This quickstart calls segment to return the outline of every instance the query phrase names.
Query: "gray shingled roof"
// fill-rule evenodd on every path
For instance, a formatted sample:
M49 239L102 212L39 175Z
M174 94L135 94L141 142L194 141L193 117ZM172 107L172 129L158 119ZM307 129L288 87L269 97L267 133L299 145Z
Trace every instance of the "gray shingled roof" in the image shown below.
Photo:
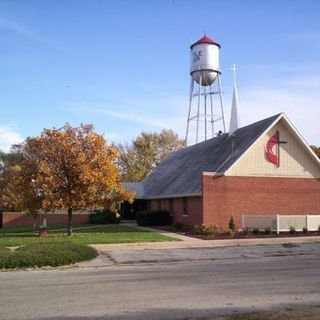
M277 118L280 114L271 117L238 129L231 136L226 133L216 137L180 150L172 153L163 161L154 170L143 182L143 198L153 198L177 195L201 194L201 180L203 172L216 172L223 173L241 157L241 156L257 139Z
M143 183L141 182L122 182L122 187L125 189L135 192L135 198L138 199L142 199L144 194L143 187Z

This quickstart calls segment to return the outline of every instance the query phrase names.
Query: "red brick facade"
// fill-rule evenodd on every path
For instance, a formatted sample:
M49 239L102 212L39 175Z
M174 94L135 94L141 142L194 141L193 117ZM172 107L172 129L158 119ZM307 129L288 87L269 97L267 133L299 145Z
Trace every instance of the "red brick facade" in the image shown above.
M155 210L160 209L167 210L173 213L173 218L175 222L182 222L189 225L202 224L202 199L199 195L199 197L177 198L153 200L150 201L150 209ZM187 214L184 214L184 206L183 199L187 199ZM173 205L173 211L171 210L170 205L170 200Z
M17 212L4 212L0 215L0 219L2 216L2 224L1 224L3 228L27 226L32 226L35 224L39 225L39 224L43 223L43 218L46 218L48 225L67 225L67 214L45 214L36 216L28 214ZM73 214L73 225L78 225L85 224L89 223L89 214Z
M161 209L170 211L170 201L173 201L173 215L174 221L183 222L188 225L201 224L209 225L214 224L224 229L228 228L230 217L233 215L237 230L242 227L241 222L242 215L263 215L286 214L290 215L313 214L320 214L320 179L300 178L260 177L244 177L209 175L203 174L202 197L188 197L188 214L184 215L183 204L183 198L163 199L150 200L150 209L154 210Z
M230 217L234 217L236 228L241 228L241 215L246 214L258 215L279 214L286 214L290 215L301 214L320 214L320 179L302 178L259 177L241 177L229 176L203 175L203 224L216 224L220 227L227 228Z

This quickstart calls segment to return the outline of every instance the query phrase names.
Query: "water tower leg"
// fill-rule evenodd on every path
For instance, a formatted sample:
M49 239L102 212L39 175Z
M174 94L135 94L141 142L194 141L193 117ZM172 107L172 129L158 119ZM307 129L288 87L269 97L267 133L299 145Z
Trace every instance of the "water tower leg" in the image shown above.
M186 135L185 140L187 146L188 138L189 126L190 118L192 103L193 93L194 81L192 77L191 76L190 90L189 103L189 107L187 123Z
M204 90L204 113L205 129L205 140L207 140L207 88L205 85Z
M198 93L198 100L197 113L197 117L196 134L196 143L198 143L198 139L199 125L200 108L201 96L202 77L202 74L200 74L199 88Z
M224 134L226 131L225 119L224 114L224 106L222 92L222 87L221 83L220 74L218 74L218 81L219 89L219 93L221 108L222 118L223 122Z
M214 136L214 126L213 111L213 101L212 94L213 96L212 87L210 84L210 104L211 114L211 118L210 122L211 120L212 134L212 139Z

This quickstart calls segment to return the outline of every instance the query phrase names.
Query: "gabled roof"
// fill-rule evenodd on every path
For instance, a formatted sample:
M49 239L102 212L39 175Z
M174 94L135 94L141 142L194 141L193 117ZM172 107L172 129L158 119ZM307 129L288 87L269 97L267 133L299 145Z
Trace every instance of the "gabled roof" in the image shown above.
M231 136L227 133L172 153L162 162L156 168L143 182L144 198L150 198L194 195L201 194L201 181L203 172L216 172L222 174L236 162L241 156L282 114L278 114L271 117L238 129Z

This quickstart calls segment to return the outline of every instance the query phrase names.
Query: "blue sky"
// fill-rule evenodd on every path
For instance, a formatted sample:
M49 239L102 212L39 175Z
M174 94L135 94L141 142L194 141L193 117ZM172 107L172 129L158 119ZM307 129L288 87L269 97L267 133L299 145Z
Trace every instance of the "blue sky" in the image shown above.
M99 133L104 133L109 142L129 142L142 131L158 131L164 128L171 128L184 137L188 107L189 81L189 45L206 33L221 44L221 64L227 122L231 107L232 79L231 65L235 63L238 69L237 77L241 124L244 125L280 112L285 112L309 143L319 145L320 85L320 1L271 1L243 1L198 1L163 0L155 1L121 0L109 1L95 0L27 1L1 0L0 8L0 149L8 150L9 146L28 136L38 135L43 128L60 127L67 121L74 125L82 123L93 123Z

